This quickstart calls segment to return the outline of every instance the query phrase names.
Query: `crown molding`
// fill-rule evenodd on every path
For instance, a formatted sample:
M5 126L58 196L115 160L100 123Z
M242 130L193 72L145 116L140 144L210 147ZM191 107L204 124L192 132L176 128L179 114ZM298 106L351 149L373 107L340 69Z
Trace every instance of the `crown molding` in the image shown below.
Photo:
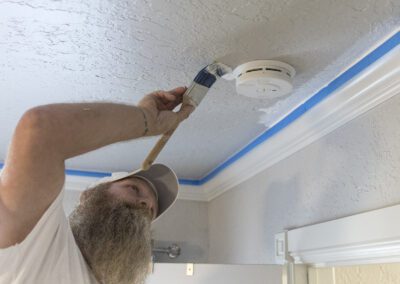
M184 200L203 201L207 202L209 199L207 196L205 191L198 187L183 185L179 185L178 199Z
M398 217L400 213L400 205L397 205L380 209L310 226L290 230L284 233L275 235L276 243L281 245L276 246L276 263L280 264L284 263L282 248L286 248L287 254L291 256L295 263L312 265L316 267L334 266L341 265L356 265L374 263L400 262L400 228L397 223Z
M204 191L208 201L212 200L228 190L245 181L317 140L321 138L350 121L375 107L394 96L400 93L400 46L398 45L389 52L376 61L345 84L298 118L289 124L275 135L257 146L237 161L224 168L220 173L200 186L189 186Z

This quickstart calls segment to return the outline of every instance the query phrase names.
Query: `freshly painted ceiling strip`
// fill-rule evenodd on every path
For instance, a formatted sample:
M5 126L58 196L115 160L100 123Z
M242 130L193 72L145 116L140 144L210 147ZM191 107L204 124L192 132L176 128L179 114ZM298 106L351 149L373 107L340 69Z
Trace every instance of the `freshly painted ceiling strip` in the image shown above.
M362 59L339 76L301 105L280 121L252 141L238 152L221 164L212 170L202 178L198 180L184 179L179 179L179 183L182 185L200 186L212 179L219 173L230 165L238 160L260 144L264 142L290 124L331 94L379 59L391 50L400 44L400 32L398 32ZM66 174L70 175L90 177L97 177L99 178L112 175L109 173L73 170L65 170ZM3 168L4 164L0 162L0 169Z
M309 110L346 83L379 59L391 50L400 44L400 32L398 32L370 53L335 79L288 115L272 127L267 130L234 155L211 171L199 180L186 180L186 184L195 185L201 185L207 182L213 178L224 169L241 158L253 149L283 129Z

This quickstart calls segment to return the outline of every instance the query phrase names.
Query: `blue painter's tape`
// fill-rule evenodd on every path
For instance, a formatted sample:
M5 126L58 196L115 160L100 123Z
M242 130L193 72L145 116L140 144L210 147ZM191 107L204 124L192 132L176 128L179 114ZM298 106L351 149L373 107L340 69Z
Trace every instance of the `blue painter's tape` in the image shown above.
M68 169L64 172L68 175L78 176L91 177L101 178L111 176L111 173L103 172L95 172L89 171L73 170Z
M212 170L202 178L198 180L184 179L179 179L179 183L182 185L200 186L212 179L223 170L235 162L248 153L253 149L279 132L327 97L368 67L386 54L391 50L400 44L400 32L398 32L366 56L335 79L305 102L276 124L256 138L234 155ZM66 174L73 175L99 178L112 175L111 173L70 170L66 170ZM199 77L204 84L209 85L213 84L212 80L206 81ZM0 162L0 169L3 168L4 164Z
M64 172L68 175L78 176L89 177L103 178L104 177L111 176L111 173L103 172L81 171L83 170L72 170L68 169ZM193 185L198 186L200 185L199 180L179 179L179 184L184 185ZM0 168L1 170L4 166L4 163L1 163L0 161Z
M182 185L200 186L201 184L200 185L200 180L183 179L179 179L179 184Z
M195 185L201 185L207 182L213 178L223 170L238 160L260 144L264 142L290 124L323 100L372 64L400 44L400 32L398 32L366 56L335 79L309 99L280 121L255 139L234 155L211 171L200 180L185 180L186 184Z

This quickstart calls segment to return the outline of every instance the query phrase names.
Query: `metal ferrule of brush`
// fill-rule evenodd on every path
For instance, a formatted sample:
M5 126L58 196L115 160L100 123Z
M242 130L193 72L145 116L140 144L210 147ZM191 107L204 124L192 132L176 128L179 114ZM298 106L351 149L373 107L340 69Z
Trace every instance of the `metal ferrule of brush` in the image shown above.
M185 96L189 99L189 103L194 106L197 107L200 103L207 93L210 87L215 83L217 79L215 75L210 73L207 71L207 67L205 67L199 72L187 90L185 94Z

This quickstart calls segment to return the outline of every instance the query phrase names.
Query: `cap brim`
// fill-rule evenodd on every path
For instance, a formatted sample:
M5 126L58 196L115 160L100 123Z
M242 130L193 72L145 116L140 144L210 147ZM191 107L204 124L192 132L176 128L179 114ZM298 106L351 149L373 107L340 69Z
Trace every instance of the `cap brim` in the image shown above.
M132 176L139 176L149 180L154 186L157 192L158 196L158 212L156 217L153 221L159 218L162 214L166 212L177 199L178 191L179 186L177 177L173 170L165 165L161 164L153 164L149 169L144 171L140 169L130 173L116 173L109 177L104 178L98 181L95 185L97 185L101 183L118 181Z

